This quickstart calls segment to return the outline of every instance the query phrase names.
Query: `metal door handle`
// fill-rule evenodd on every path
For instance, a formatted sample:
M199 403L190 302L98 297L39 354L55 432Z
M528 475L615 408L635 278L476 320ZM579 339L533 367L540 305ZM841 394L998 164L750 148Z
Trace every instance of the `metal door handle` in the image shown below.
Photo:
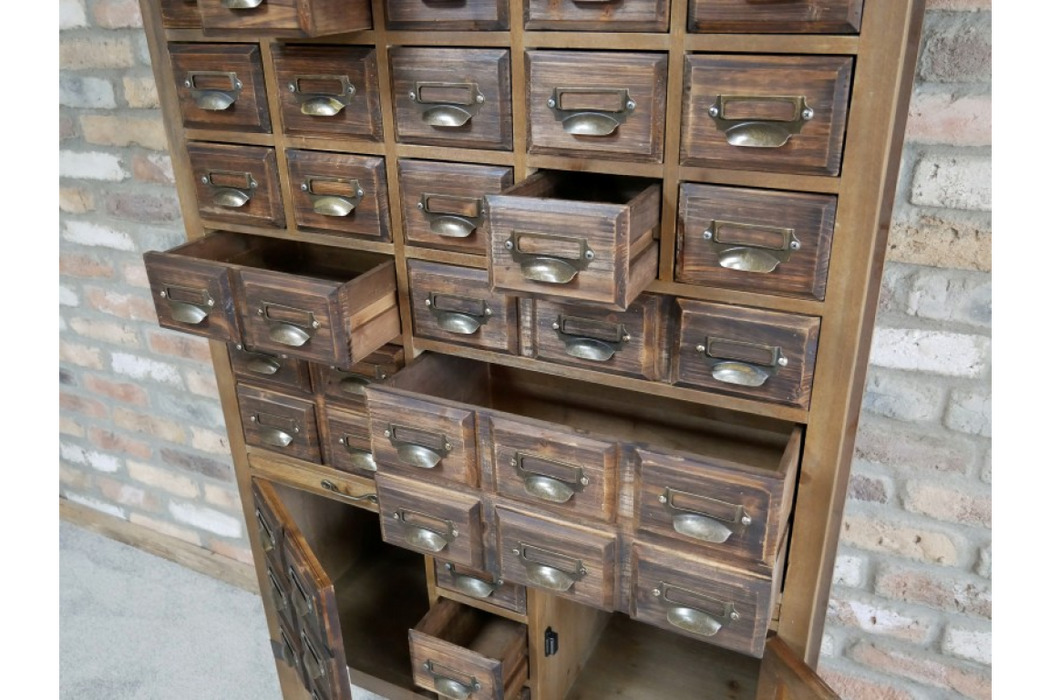
M675 586L662 581L652 591L652 595L658 598L666 610L666 620L674 626L699 636L712 637L727 625L740 619L741 615L736 610L733 603L715 599L704 594Z
M437 235L448 238L466 238L475 231L481 220L482 203L479 199L475 198L427 193L423 192L416 207L421 210L423 217L429 222L430 230ZM448 211L447 207L439 208L434 206L435 201L439 202L446 202L460 205L457 211ZM473 211L474 215L467 215L465 211Z
M349 104L356 93L356 88L350 81L349 77L345 75L303 75L294 77L287 87L300 105L300 112L305 115L315 117L332 117L337 115ZM304 90L303 82L310 83L338 83L339 87L332 91L312 89Z
M367 501L373 504L378 504L378 496L374 493L368 493L358 496L354 496L343 493L334 482L324 478L320 483L321 487L330 492L334 495L348 502L355 503L362 501Z
M789 364L789 360L783 353L781 347L743 341L732 340L708 336L704 342L696 346L697 352L701 354L705 363L712 367L712 377L717 381L738 386L757 387L764 385L767 380Z
M268 336L273 342L291 347L301 347L309 342L320 325L313 313L308 310L299 309L269 302L263 302L262 306L257 309L256 313L264 319L268 326ZM293 318L298 322L277 319Z
M392 446L396 449L400 461L411 466L424 469L433 469L451 452L452 446L447 437L442 434L419 430L392 424L384 432L384 436L388 438Z
M554 284L567 284L573 280L579 272L586 269L595 256L586 239L537 233L514 231L509 239L505 242L505 246L510 252L512 259L518 263L523 276L530 281ZM526 252L522 250L522 240L527 241L539 241L528 247L557 246L558 254L539 252ZM564 249L573 249L573 255L561 254Z
M407 96L421 110L424 123L437 128L458 128L467 124L476 113L485 100L476 83L466 82L461 83L443 82L417 82Z
M196 289L172 285L167 285L160 290L159 295L166 300L173 320L190 325L200 325L208 316L216 303L206 289Z
M209 171L201 179L202 183L210 189L212 194L212 201L215 205L227 208L241 208L250 201L258 184L250 172L218 171ZM215 179L216 175L224 179L243 179L245 184L233 186L216 184Z
M624 324L619 324L560 314L552 326L565 345L567 354L574 358L601 362L607 362L631 340Z
M254 356L248 360L246 368L252 373L269 376L275 375L281 368L281 364L279 360L275 358L263 356Z
M401 508L392 514L393 519L402 523L405 529L405 538L408 543L422 550L434 553L444 550L450 542L459 536L459 532L451 520L439 518L405 508Z
M596 137L608 136L616 132L618 128L636 108L636 102L631 99L626 88L564 87L555 87L546 105L552 110L555 120L562 123L564 131L575 136ZM577 107L569 108L565 105L567 95Z
M493 583L487 582L479 578L463 574L457 572L454 565L450 563L445 563L445 567L452 579L454 588L467 595L475 598L482 599L490 597L495 590L499 587L500 582Z
M566 503L578 492L582 492L589 483L589 478L585 476L581 467L540 457L522 452L516 452L513 459L513 466L524 483L526 491L531 495L542 500L560 504Z
M792 253L801 249L801 244L794 235L794 229L770 226L712 220L708 228L703 231L702 238L709 243L717 255L721 267L728 269L767 274L772 272L783 262L787 262L791 259Z
M807 105L805 96L719 95L708 110L709 116L714 120L717 129L725 134L727 143L733 146L755 148L775 148L784 146L792 136L800 133L805 123L813 119L814 111ZM735 110L740 104L785 105L792 111L788 117L764 118L734 117Z
M487 322L494 312L485 300L457 295L429 292L424 304L435 318L438 325L442 330L459 335L473 335Z
M565 555L561 553L526 544L522 542L513 551L526 570L526 578L531 585L559 592L566 592L576 583L588 574L582 560ZM571 571L552 565L551 560L563 560L571 567ZM530 559L530 553L541 556L542 560Z
M370 451L353 447L350 445L350 435L344 435L338 439L339 444L343 445L349 456L350 461L356 468L373 472L377 471L377 466L374 457Z
M190 71L182 84L188 89L198 108L208 111L225 111L233 105L238 97L244 85L233 71ZM198 86L197 82L200 78L229 81L229 87L218 88L214 87L205 88Z
M307 195L311 201L313 211L319 215L331 217L345 217L352 213L360 203L365 195L358 179L308 177L300 187ZM316 184L332 184L341 185L352 191L352 194L343 194L321 193L316 190Z

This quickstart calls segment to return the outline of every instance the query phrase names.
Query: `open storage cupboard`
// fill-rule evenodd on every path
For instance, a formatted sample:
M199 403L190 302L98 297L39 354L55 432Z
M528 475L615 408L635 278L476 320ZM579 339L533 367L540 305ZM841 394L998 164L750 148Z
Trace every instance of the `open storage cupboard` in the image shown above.
M924 4L914 0L141 0L189 243L145 258L160 325L209 338L283 695L287 699L345 700L359 687L388 698L774 700L836 697L815 673L867 361Z

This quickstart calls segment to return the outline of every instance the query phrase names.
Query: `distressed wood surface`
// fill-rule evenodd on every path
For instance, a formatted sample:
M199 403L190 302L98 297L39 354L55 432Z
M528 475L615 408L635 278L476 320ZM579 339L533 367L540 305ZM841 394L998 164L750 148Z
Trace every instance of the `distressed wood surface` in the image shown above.
M343 0L266 0L253 9L228 9L222 0L198 0L203 25L206 30L246 32L278 35L290 37L313 36L366 30L372 28L372 10L369 2L358 0L347 2Z
M689 0L689 30L698 32L755 33L856 33L860 28L861 15L864 0L791 0L776 2L755 2L751 0Z
M385 0L386 26L392 30L412 30L441 32L463 30L481 30L490 31L507 29L509 24L507 0L480 0L425 2L418 0Z
M169 28L188 29L201 28L201 17L196 0L159 0L160 12L164 26Z
M389 208L384 158L293 150L286 150L292 195L290 205L299 228L319 230L327 233L358 236L386 242L390 239ZM326 214L315 209L315 197L331 196L346 200L354 205L348 214L342 216Z
M668 27L670 0L600 0L596 2L575 2L571 0L525 0L525 28L531 31L542 30L597 32L666 32Z
M321 462L320 444L316 411L313 402L277 393L263 388L239 385L238 396L247 443L293 457L317 463ZM284 447L273 441L278 438L289 441Z
M195 44L173 44L169 47L173 80L185 127L191 128L271 133L271 124L259 47L251 45ZM202 109L194 96L194 90L210 90L222 92L234 99L224 110ZM209 73L220 73L223 75L204 75Z
M201 217L218 222L240 223L269 227L282 227L286 222L277 170L276 154L273 148L249 146L233 146L222 144L191 143L187 147L187 154L191 164L196 190L196 198ZM217 189L232 188L251 196L243 205L236 207L217 202ZM254 188L248 185L254 181Z
M256 385L265 386L273 385L278 391L292 391L299 395L312 393L309 364L303 361L292 358L283 358L278 355L250 350L231 343L229 349L231 365L235 374L239 378Z
M468 595L473 599L469 603L474 606L480 601L524 615L527 610L527 589L523 586L505 582L499 583L499 577L489 571L475 569L434 558L433 565L435 583L440 589L441 595L446 596L450 593L459 596ZM493 587L492 593L483 598L478 598L463 587L465 583L470 583L470 579L476 579Z

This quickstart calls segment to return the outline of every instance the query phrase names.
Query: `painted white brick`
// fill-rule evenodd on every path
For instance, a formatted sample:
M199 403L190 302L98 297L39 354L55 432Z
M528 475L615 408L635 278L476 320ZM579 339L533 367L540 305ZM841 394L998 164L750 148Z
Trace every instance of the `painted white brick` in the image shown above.
M950 626L945 631L942 647L945 652L954 656L987 665L991 665L992 643L991 630L967 629Z
M870 362L876 366L962 377L978 377L985 371L989 360L990 340L984 337L949 332L892 328L875 328Z
M71 443L60 443L60 452L61 458L71 463L87 465L99 471L107 473L113 473L119 470L120 462L118 458L106 453L86 449Z
M224 537L237 538L242 537L242 525L238 519L216 510L190 503L174 502L169 503L169 511L176 520L192 526Z
M100 225L85 221L70 220L65 222L65 232L62 237L70 242L93 247L102 247L130 251L135 249L135 243L128 234Z
M822 638L820 653L822 657L830 657L836 655L836 646L834 638L829 634L825 633Z
M990 437L992 433L992 411L991 396L985 392L963 391L954 391L950 396L944 422L947 427L955 431Z
M978 553L978 560L974 568L975 573L985 578L991 578L992 572L992 545L990 544L984 547L981 547Z
M60 4L59 21L60 29L67 29L86 26L87 24L85 10L82 0L59 0Z
M866 563L865 557L840 553L836 558L833 573L833 583L839 585L843 585L855 588L863 586Z
M956 155L935 154L922 157L916 166L912 186L911 200L913 204L945 208L982 211L991 211L991 182L992 172L990 156Z
M59 299L60 305L67 306L78 306L80 302L79 298L75 292L69 287L64 285L60 285L59 292Z
M915 278L907 299L907 313L914 316L936 320L957 321L983 327L991 326L991 278L988 274L932 269L924 269Z
M182 386L182 379L177 367L169 364L127 353L113 353L111 363L112 369L116 372L137 379L149 379L176 386Z
M863 402L864 410L898 420L912 422L935 420L943 413L945 389L937 382L926 382L916 381L912 375L896 374L875 368L870 374Z
M112 84L107 80L95 77L73 75L68 73L60 74L60 104L69 107L95 109L111 109L116 107L115 95Z
M84 152L60 151L59 173L60 177L111 181L123 181L128 177L128 173L121 164L119 157L111 154L96 152Z
M94 498L71 492L65 491L64 496L69 500L79 504L110 515L126 520L127 516L124 509Z

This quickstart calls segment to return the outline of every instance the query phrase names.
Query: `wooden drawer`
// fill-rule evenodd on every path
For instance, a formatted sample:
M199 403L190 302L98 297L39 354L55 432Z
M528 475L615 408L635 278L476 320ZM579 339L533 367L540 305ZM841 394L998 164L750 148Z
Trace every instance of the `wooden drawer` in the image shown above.
M631 554L632 580L632 616L642 621L755 657L761 657L774 603L774 591L778 590L783 561L772 574L760 575L722 565L676 550L635 542Z
M371 4L365 0L198 0L204 30L244 30L251 33L291 37L320 36L372 29Z
M482 570L485 566L484 555L481 501L476 497L407 478L379 473L375 477L383 539L392 544L430 555L440 556L451 562Z
M326 402L356 410L364 409L366 405L364 387L376 382L381 382L397 372L404 364L404 349L396 345L386 345L360 362L353 365L346 371L330 365L312 365L314 373L314 385L324 394Z
M487 196L491 236L490 277L494 291L595 304L624 311L657 275L658 246L653 237L660 220L661 186L642 180L616 176L540 171L501 194Z
M263 389L241 385L237 389L240 411L246 443L303 460L320 463L321 459L318 427L315 406L312 402L279 394Z
M756 2L752 0L690 0L688 31L697 32L730 33L858 33L860 26L863 0L794 0L767 2Z
M678 241L675 278L680 282L820 300L824 300L837 202L835 196L769 191L694 184L682 184L677 229Z
M513 169L504 167L410 160L399 160L402 213L406 239L409 245L425 246L481 255L489 255L489 227L484 208L484 195L497 194L513 184Z
M415 336L433 339L514 354L518 352L518 319L517 298L490 291L487 271L413 260L408 260L409 287Z
M678 337L672 360L672 382L723 393L761 399L808 408L820 322L819 318L704 302L678 299Z
M418 0L385 0L386 24L388 28L398 30L433 30L437 31L460 30L496 30L507 29L509 25L507 0L462 0L454 2L422 2Z
M195 183L198 207L202 218L212 221L268 227L283 227L285 222L274 148L240 145L189 143L186 148Z
M730 451L711 452L701 457L645 448L637 448L638 467L635 506L639 530L678 540L696 553L722 558L727 555L759 564L770 570L775 564L790 513L800 454L801 428L796 428L787 442L751 440L741 441Z
M614 609L616 598L616 549L617 539L614 531L585 527L516 512L497 506L500 571L506 581L535 587L581 603L607 610Z
M290 517L270 485L255 480L252 484L252 494L254 506L254 522L252 523L259 537L260 545L266 559L267 566L272 568L278 581L276 588L281 592L287 592L284 570L285 565L284 550L285 533L283 524Z
M398 141L405 143L487 149L508 150L512 148L509 50L502 49L417 48L396 47L390 51L396 129Z
M289 134L351 137L377 141L383 137L376 54L371 47L294 45L274 43L272 47L274 70L279 91L284 132Z
M684 165L824 175L837 175L840 169L852 71L852 58L837 56L788 56L706 55L686 56L685 95L683 114L681 161Z
M304 685L310 693L311 700L338 700L349 696L349 688L341 689L341 676L347 675L339 666L335 658L308 629L302 629L299 634L301 646L301 675Z
M264 582L263 595L269 596L281 627L291 631L296 630L296 613L292 606L292 599L290 593L290 584L282 568L275 566L268 558L265 563L266 575ZM298 653L295 653L296 667L298 669ZM298 644L294 651L298 652ZM291 638L287 641L291 643Z
M537 154L589 156L646 162L662 162L667 73L667 58L665 54L608 53L587 51L527 51L526 58L528 77L528 151Z
M187 128L227 130L242 132L271 132L271 121L267 105L260 51L258 45L202 44L168 44L175 88L184 124Z
M281 619L278 626L278 636L276 642L272 642L275 646L275 656L286 663L302 679L301 664L301 646L295 631L294 625Z
M570 515L572 522L579 522L578 518L611 521L615 514L618 491L618 451L615 441L597 439L581 435L572 428L551 423L493 414L487 417L497 493L510 498Z
M229 354L234 374L239 378L255 384L274 385L280 390L290 390L308 395L312 390L308 364L296 359L248 350L242 346L229 344Z
M390 238L386 174L384 159L377 157L295 150L286 151L292 194L292 208L299 228L387 242Z
M667 32L669 23L669 0L585 0L581 2L563 2L559 0L525 0L525 29L530 30L560 30L630 32Z
M376 472L376 463L372 454L368 418L367 413L339 410L331 406L327 406L325 412L327 427L325 446L325 463L338 469L369 478Z
M516 700L528 675L527 630L525 626L446 599L439 599L421 621L408 632L414 683L447 698L470 698L474 700Z
M160 12L164 27L171 29L192 29L201 27L201 17L196 0L160 0Z
M486 571L469 568L449 562L433 559L435 581L438 588L453 591L525 615L527 608L525 587L508 583Z
M625 312L610 312L583 305L555 303L536 299L532 318L534 325L531 335L535 358L651 380L658 380L663 376L667 298L643 293Z

